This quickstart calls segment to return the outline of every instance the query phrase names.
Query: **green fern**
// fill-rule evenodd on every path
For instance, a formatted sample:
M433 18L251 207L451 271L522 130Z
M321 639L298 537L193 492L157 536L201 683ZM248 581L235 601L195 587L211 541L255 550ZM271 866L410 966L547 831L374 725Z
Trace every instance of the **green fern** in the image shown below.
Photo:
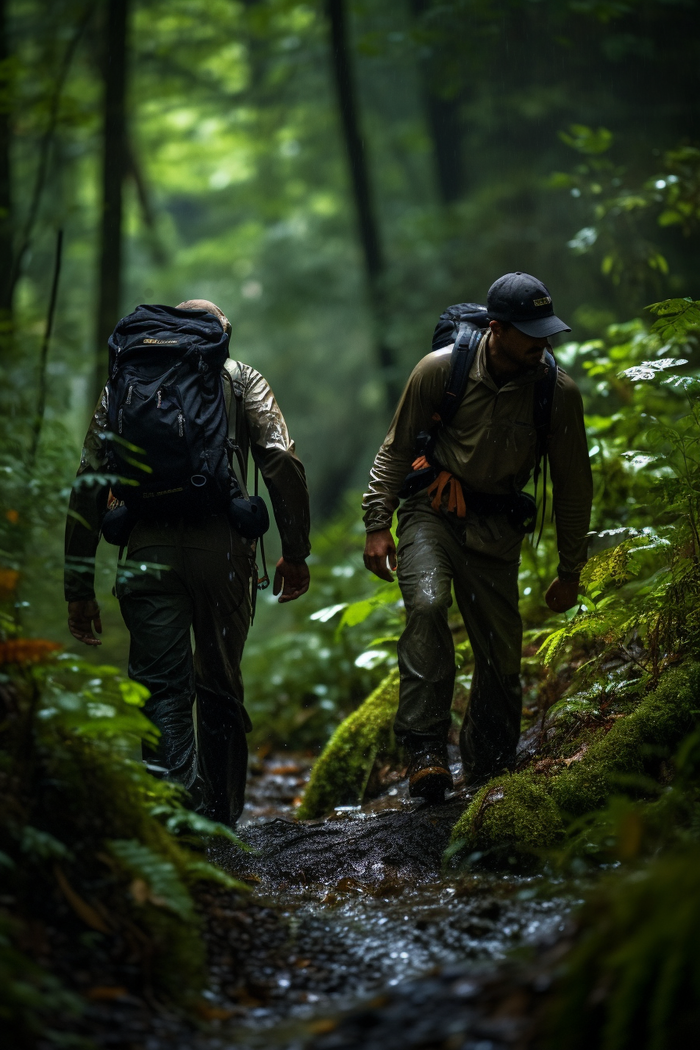
M157 906L170 909L187 922L193 921L195 917L192 899L178 872L174 863L144 843L134 839L107 841L108 850L122 868L135 880L140 880L146 884L147 890L142 899L135 895L138 904L148 902Z

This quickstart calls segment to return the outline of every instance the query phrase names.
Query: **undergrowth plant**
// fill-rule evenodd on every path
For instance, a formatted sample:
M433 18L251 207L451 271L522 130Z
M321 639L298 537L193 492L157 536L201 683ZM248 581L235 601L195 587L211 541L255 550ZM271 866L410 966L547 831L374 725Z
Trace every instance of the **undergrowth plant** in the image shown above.
M32 636L34 609L22 599L26 565L38 561L42 534L64 524L66 495L59 482L65 475L65 442L54 425L47 425L37 458L29 453L21 429L5 418L0 428L0 951L0 1025L9 1045L23 1049L41 1044L85 1046L87 1041L77 1034L88 999L95 987L166 1002L175 1008L194 1009L206 978L204 943L192 890L199 882L216 882L244 894L246 888L205 860L205 846L215 835L241 845L232 831L190 812L185 791L148 773L140 758L142 742L157 743L157 731L141 712L147 693L110 666L99 666L64 652L57 642Z
M590 420L595 455L601 457L596 470L597 489L605 504L605 494L621 512L593 537L592 554L581 577L586 593L579 610L561 627L548 634L539 652L546 666L556 667L577 649L587 654L574 679L574 689L606 678L611 660L623 661L629 676L653 685L665 668L683 656L700 654L700 377L689 366L696 351L695 327L700 319L700 305L688 300L670 300L650 308L658 317L650 333L636 332L628 349L635 363L611 349L605 358L586 362L589 376L604 376L607 383L616 383L626 407L602 420ZM640 359L640 352L654 352L648 359ZM596 510L599 523L602 515L600 506Z
M65 965L89 972L94 983L127 987L131 992L192 1006L205 980L204 948L191 889L200 881L214 881L245 893L245 887L205 860L202 849L214 835L239 843L233 832L186 810L186 794L175 785L152 777L137 756L141 741L155 742L158 733L141 712L145 691L110 668L85 665L72 656L47 652L41 640L0 644L2 717L0 743L1 816L0 855L5 923L0 944L0 966L9 973L1 996L9 1027L23 1039L34 1024L32 1002L45 986L54 988L60 1015L77 1004L55 975L20 950L28 928L43 929L45 938L68 936Z
M359 512L361 496L357 493L347 497L342 511L313 535L310 562L312 584L309 599L280 608L273 597L261 600L243 661L246 699L254 725L250 743L255 747L317 748L324 745L337 727L382 680L396 662L395 645L403 620L401 596L397 584L386 585L370 575L364 567L362 556L365 535Z

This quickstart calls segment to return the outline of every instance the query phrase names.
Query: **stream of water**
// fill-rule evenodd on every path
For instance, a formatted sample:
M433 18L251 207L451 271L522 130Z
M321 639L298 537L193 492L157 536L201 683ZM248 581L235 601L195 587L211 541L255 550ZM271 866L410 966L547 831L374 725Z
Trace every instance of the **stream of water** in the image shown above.
M368 841L386 818L404 820L404 813L417 814L403 784L392 786L383 797L364 807L346 807L307 829L317 838L316 853L305 853L302 826L292 823L294 802L307 776L308 761L276 757L260 765L251 779L249 800L240 830L264 855L250 861L250 871L257 872L256 899L273 901L288 929L282 963L265 967L269 990L265 1001L239 1012L235 1043L222 1039L220 1047L301 1045L298 1024L304 1022L306 1035L314 1029L314 1019L329 1017L410 985L413 1002L422 984L439 974L455 980L463 996L473 977L490 973L515 949L553 943L563 935L574 900L547 878L508 875L430 873L430 865L412 875L410 866L397 872L375 860L365 869L358 868L358 834ZM225 973L219 983L214 973L209 995L214 1003L224 1001ZM509 1044L482 1040L481 1050ZM323 860L318 880L314 878L314 865ZM219 850L215 859L227 867L226 858ZM284 864L282 858L290 849L292 856Z

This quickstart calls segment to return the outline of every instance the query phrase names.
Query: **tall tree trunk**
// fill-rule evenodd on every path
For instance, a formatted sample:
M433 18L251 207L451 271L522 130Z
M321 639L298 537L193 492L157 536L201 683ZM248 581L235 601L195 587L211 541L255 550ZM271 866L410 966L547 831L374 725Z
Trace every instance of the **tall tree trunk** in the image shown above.
M7 27L7 0L0 0L0 352L6 351L9 345L12 329L12 298L13 283L12 278L14 254L11 179L11 134L12 88L9 45Z
M463 128L460 113L460 103L458 98L445 94L444 75L429 55L420 59L420 74L426 119L432 140L435 172L440 198L443 204L448 205L461 198L466 188L466 176L462 153ZM411 9L415 20L419 21L430 7L430 0L411 0Z
M375 349L388 405L392 409L400 392L394 353L385 340L383 329L386 317L386 308L382 295L385 264L372 194L364 142L360 131L348 39L344 0L326 0L326 10L330 28L332 62L344 139L348 158L360 240L363 252L366 280L373 324Z
M101 232L99 256L99 282L96 327L96 359L94 383L94 401L98 398L106 380L108 359L107 340L119 317L121 297L122 271L122 198L123 184L128 164L128 153L126 131L126 85L128 0L108 0L105 27L104 89L103 102L103 152Z

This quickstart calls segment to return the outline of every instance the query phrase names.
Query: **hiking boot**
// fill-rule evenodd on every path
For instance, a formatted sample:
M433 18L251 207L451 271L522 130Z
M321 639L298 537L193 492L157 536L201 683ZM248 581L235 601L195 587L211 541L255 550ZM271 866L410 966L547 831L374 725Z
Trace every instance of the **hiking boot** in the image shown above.
M453 789L453 782L445 750L438 747L434 747L415 752L411 756L408 767L409 787L409 794L411 798L422 798L431 803L436 803L444 801L444 793Z

